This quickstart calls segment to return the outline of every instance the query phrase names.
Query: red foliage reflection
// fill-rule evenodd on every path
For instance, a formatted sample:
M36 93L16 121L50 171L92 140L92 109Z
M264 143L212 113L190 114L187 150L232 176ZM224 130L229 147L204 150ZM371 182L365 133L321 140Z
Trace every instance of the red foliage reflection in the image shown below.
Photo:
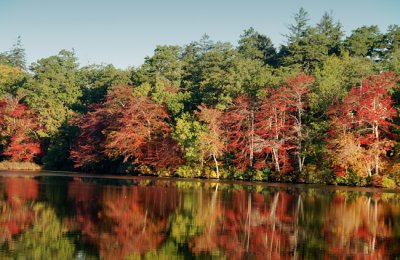
M8 199L0 201L0 244L5 241L11 242L13 236L21 233L31 224L34 215L33 210L28 201L36 199L39 188L36 180L28 178L4 178L4 194Z
M101 189L96 189L96 186L84 183L78 179L70 183L69 188L69 197L74 200L76 208L76 217L70 221L70 225L81 230L84 240L97 246L102 257L122 259L131 254L143 255L149 250L158 248L165 238L165 230L169 215L177 209L178 195L176 187L164 186L154 186L146 187L136 186L108 187Z

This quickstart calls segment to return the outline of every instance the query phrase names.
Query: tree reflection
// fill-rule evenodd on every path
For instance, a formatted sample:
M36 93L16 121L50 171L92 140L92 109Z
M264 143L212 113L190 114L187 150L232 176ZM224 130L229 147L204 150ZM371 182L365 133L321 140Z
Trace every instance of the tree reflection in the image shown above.
M38 183L36 180L29 178L6 178L4 181L4 185L6 189L6 193L7 199L11 204L16 205L21 205L30 199L33 200L37 198L38 192Z
M23 231L32 223L33 215L33 211L32 206L29 200L34 200L38 194L38 184L36 180L28 178L5 178L3 183L1 200L0 203L0 244L7 242L12 243L12 236L19 234Z
M138 186L106 187L99 191L88 185L88 190L80 180L76 180L70 183L69 190L69 196L75 200L76 210L77 216L71 221L78 223L77 227L81 230L84 239L93 243L97 246L101 256L105 258L111 258L115 257L121 259L129 255L143 255L150 250L159 248L166 235L166 225L170 214L175 211L177 204L177 191L176 187L162 186ZM96 194L96 200L88 194Z
M229 259L240 259L250 257L254 257L258 259L282 257L288 256L290 252L290 236L293 232L291 225L293 218L291 214L290 203L292 200L292 196L284 192L278 192L272 195L267 196L257 193L246 193L244 190L233 192L231 199L222 204L221 202L212 212L218 212L217 217L210 217L203 233L194 239L193 252L197 254L203 251L209 251L222 250Z
M21 236L17 238L11 249L11 257L18 259L72 259L75 251L74 245L70 239L65 236L66 228L60 221L55 214L54 210L46 207L43 204L39 203L34 205L33 209L34 211L34 220L31 228L27 229Z
M2 183L0 191L2 191L0 206L0 240L3 250L0 250L0 258L29 259L69 259L73 258L75 249L71 240L66 237L67 229L58 218L52 208L45 206L45 204L35 202L39 193L39 185L37 180L30 178L5 178Z
M187 258L266 259L361 258L382 259L393 258L400 253L400 211L399 194L348 192L332 190L306 189L232 185L220 183L178 181L146 179L99 184L96 179L80 178L71 178L58 181L53 178L50 183L43 179L9 177L0 179L0 258L57 259L68 259L92 255L99 258L132 259L152 259Z
M347 201L346 196L341 195L337 195L333 201L332 207L326 216L324 232L328 243L328 249L327 254L330 256L353 257L369 257L374 260L387 257L387 245L390 239L393 238L392 229L385 220L390 213L391 205L386 205L377 197L373 197L361 196L351 201Z

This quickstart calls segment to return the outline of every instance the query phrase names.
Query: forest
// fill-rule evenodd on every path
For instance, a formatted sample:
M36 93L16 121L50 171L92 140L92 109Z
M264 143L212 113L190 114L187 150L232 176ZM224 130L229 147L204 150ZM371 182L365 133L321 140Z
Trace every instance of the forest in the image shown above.
M102 173L231 179L258 181L333 184L394 188L400 186L400 117L400 26L391 25L383 31L376 26L362 26L346 34L341 24L329 13L325 13L316 25L310 25L308 12L302 8L293 17L283 45L275 47L269 37L251 28L244 30L237 43L213 41L206 33L201 39L182 46L158 45L151 56L146 57L141 66L119 69L110 64L97 64L81 66L73 50L62 50L56 55L40 59L30 65L26 65L25 52L21 38L8 50L0 53L0 169L41 168L45 169Z

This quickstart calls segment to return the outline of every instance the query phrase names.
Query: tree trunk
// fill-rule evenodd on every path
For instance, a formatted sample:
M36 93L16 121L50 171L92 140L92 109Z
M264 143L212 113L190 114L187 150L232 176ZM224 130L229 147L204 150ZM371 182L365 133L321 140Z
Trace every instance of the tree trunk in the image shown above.
M302 133L302 111L303 105L301 101L301 96L299 96L297 101L299 105L298 104L297 110L298 108L298 134L297 132L298 138L298 154L299 168L299 172L302 172L303 168L303 164L304 160L301 155L302 151L302 142L303 138Z
M375 156L375 174L378 175L379 173L379 149L377 149ZM375 131L376 145L379 146L379 130L378 125L376 122L374 128Z
M219 178L219 169L218 162L214 153L213 152L212 156L215 163L216 170L217 176L218 180Z
M299 153L298 158L299 168L299 172L303 172L302 171L304 167L305 156L301 156Z
M275 163L275 167L277 172L280 173L280 169L279 162L278 153L274 147L272 150L273 158Z
M254 149L254 112L255 111L251 110L251 114L250 117L251 123L250 128L251 126L250 133L250 159L250 165L251 169L253 167Z

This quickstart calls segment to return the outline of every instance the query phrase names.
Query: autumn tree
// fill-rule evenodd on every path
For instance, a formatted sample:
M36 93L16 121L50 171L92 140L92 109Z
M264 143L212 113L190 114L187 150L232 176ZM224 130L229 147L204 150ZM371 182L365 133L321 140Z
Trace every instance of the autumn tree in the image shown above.
M90 111L86 115L78 117L73 120L73 124L79 127L80 132L71 148L70 155L70 159L75 163L74 165L76 168L92 166L97 164L107 157L104 156L104 143L106 138L105 131L111 124L114 114L110 111L106 111L99 105L91 107Z
M297 158L298 168L300 172L303 170L306 157L304 151L304 142L308 139L307 134L305 120L306 110L308 107L308 94L311 90L310 87L313 82L314 77L301 73L296 76L289 78L286 84L281 91L285 91L288 99L286 102L291 106L290 110L294 110L294 113L290 116L294 119L293 132L293 141L292 141L295 146L295 153Z
M109 131L112 127L116 128L116 119L120 118L122 110L129 102L132 97L132 89L130 86L123 85L112 88L107 95L104 104L96 104L92 106L89 112L85 115L74 119L74 124L79 127L80 132L71 150L71 158L75 163L75 167L89 166L97 164L107 158L105 151L105 145Z
M210 108L205 107L207 106L199 106L199 110L198 115L200 121L204 122L206 126L206 130L200 134L199 143L200 147L199 148L202 158L207 159L211 157L214 161L217 175L217 178L219 178L219 170L218 157L222 155L225 149L225 145L223 140L222 119L221 121L222 112L216 109Z
M365 148L361 146L361 144L357 138L351 133L342 132L338 134L337 138L330 140L328 147L330 148L329 153L332 159L334 167L334 170L337 176L345 177L347 173L351 170L360 173L368 172L371 166L371 158L368 158Z
M225 130L227 134L227 151L233 153L234 157L233 161L238 168L245 171L248 167L253 168L255 161L255 154L260 149L257 145L257 137L255 133L255 116L256 108L255 101L246 95L242 95L235 99L233 105L224 113L224 120Z
M128 162L134 164L147 164L157 167L168 167L176 164L180 157L178 154L180 150L176 143L171 136L171 130L167 122L169 117L167 112L162 106L157 104L148 97L137 97L133 95L131 86L120 85L113 88L106 97L104 104L97 105L90 112L77 122L80 127L81 131L76 144L71 153L71 157L75 162L77 167L81 167L91 163L98 163L105 158L112 159L122 158L123 162Z
M256 133L261 139L260 143L261 147L260 154L266 157L271 154L274 170L279 173L285 173L293 170L288 151L293 149L293 144L290 139L294 128L294 120L290 115L295 111L293 106L288 103L288 99L287 92L284 92L279 89L269 89L269 97L262 99L262 104L259 110L256 114ZM262 168L265 164L265 160L261 160L256 166L256 168Z
M286 84L276 89L267 89L268 96L262 100L262 104L256 115L256 133L260 139L256 143L259 152L266 155L271 154L274 167L277 172L288 172L293 170L292 162L292 156L296 157L299 173L303 170L306 157L304 150L304 144L308 138L306 129L305 116L308 106L308 100L307 96L310 91L310 87L314 77L301 73L293 77L289 77Z
M124 161L132 161L136 164L140 163L154 166L158 168L176 165L180 159L180 149L175 141L171 137L172 130L168 124L169 116L167 112L163 106L156 103L147 97L138 97L134 98L131 94L132 97L123 109L120 118L118 118L115 126L109 130L111 130L107 137L105 153L110 157L122 156Z
M27 105L22 103L19 97L9 96L3 99L0 99L0 133L1 151L2 155L8 158L12 161L31 161L41 152L39 140L36 134L41 128L40 124L37 121L36 115L29 109Z
M381 158L392 145L393 135L392 128L396 126L393 123L393 118L397 116L397 112L393 106L393 101L388 93L388 89L392 88L395 84L397 79L393 73L382 73L378 75L369 77L363 80L361 85L353 87L343 101L335 106L331 107L331 118L333 127L330 135L331 139L342 138L343 135L351 133L355 137L353 139L357 146L361 146L364 150L364 160L368 160L371 162L363 173L359 172L359 174L363 174L369 176L373 173L377 175L383 167L381 163ZM344 150L335 145L332 149L338 152ZM333 155L334 160L337 156Z

